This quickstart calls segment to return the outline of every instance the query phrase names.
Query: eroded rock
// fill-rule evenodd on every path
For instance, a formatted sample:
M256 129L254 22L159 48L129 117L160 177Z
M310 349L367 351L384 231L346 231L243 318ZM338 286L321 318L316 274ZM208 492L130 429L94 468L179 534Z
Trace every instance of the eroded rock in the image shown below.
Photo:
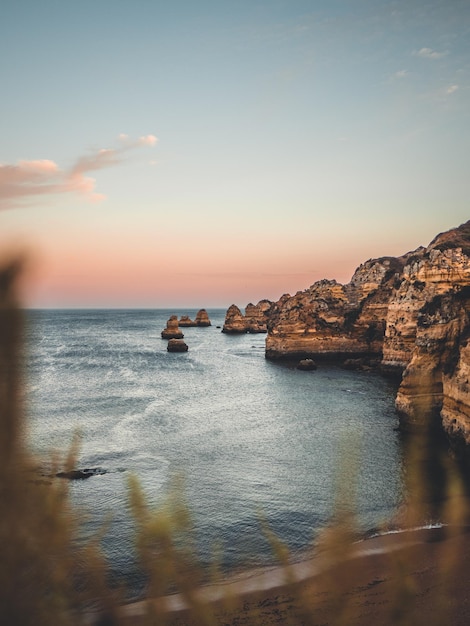
M187 352L188 350L188 346L183 340L179 339L171 338L168 343L167 350L169 352Z
M182 339L184 336L183 332L179 328L178 319L176 315L171 315L167 322L166 328L161 332L161 337L164 339Z
M197 313L195 321L196 326L201 327L208 327L212 325L207 312L206 309L200 309Z

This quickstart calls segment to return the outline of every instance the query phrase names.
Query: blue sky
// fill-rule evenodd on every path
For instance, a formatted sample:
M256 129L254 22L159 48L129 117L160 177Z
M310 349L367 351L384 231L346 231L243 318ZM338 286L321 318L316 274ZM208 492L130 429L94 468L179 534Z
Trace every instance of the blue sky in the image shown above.
M294 292L323 277L347 281L358 264L373 256L397 255L429 242L435 234L469 220L470 3L466 1L377 1L166 2L152 1L38 2L4 1L0 26L2 139L0 147L0 245L27 247L37 264L26 293L27 302L39 306L226 306Z

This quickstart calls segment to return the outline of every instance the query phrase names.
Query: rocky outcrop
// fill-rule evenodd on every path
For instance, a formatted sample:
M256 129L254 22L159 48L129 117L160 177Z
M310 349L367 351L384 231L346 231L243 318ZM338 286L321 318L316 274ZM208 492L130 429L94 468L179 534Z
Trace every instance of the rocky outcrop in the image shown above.
M267 322L272 304L270 300L262 300L256 305L250 303L246 305L244 316L240 309L234 304L230 306L226 313L225 321L222 332L231 334L250 333L267 333Z
M251 303L247 304L245 308L245 317L247 332L252 333L267 333L267 318L266 314L270 307L265 307L268 301L264 300L263 305L259 303L255 305Z
M440 234L426 247L421 247L398 258L388 257L369 260L358 268L347 286L331 280L318 281L307 289L292 296L285 295L267 311L266 357L271 359L288 358L334 359L351 367L378 366L401 377L396 404L403 427L414 427L433 420L442 424L453 441L470 444L470 297L470 221L455 229Z
M94 468L74 469L61 471L56 473L55 476L61 478L72 480L84 480L94 476L107 474L107 470L103 468L99 467Z
M178 319L176 315L171 315L167 322L166 327L161 333L161 337L164 339L180 339L184 337L183 332L179 328Z
M207 311L205 309L201 309L197 312L195 320L191 320L191 318L187 315L183 315L180 317L179 324L180 327L207 327L211 326L211 322L208 315Z
M188 346L183 340L179 339L170 339L168 343L167 350L169 352L187 352L188 350Z
M368 361L376 361L381 359L386 316L389 300L394 289L397 276L403 267L403 260L387 257L367 261L357 269L349 285L342 285L333 280L320 280L306 290L291 297L284 297L270 309L268 324L268 336L266 342L266 357L271 359L290 357L300 358L307 357L342 359L349 358L361 358Z
M181 327L193 327L197 326L197 325L196 321L191 320L189 316L185 315L182 315L179 320L178 325Z
M317 369L317 366L315 362L311 359L301 359L297 365L297 369L303 371L313 371Z
M223 333L232 334L237 334L246 333L247 331L246 321L238 306L232 304L228 309L226 313L225 320L222 330Z
M208 315L207 311L205 309L201 309L196 313L195 325L199 327L207 327L211 326L211 322Z

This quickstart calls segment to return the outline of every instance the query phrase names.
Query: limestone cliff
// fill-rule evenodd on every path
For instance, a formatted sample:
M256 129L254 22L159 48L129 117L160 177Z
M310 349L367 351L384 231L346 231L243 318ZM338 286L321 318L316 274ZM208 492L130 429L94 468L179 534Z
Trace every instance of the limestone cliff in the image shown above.
M368 261L359 267L348 285L342 285L333 280L320 280L304 291L292 297L283 297L270 311L268 323L268 336L266 342L266 356L273 359L287 357L346 358L357 357L374 361L381 358L386 315L389 300L394 290L397 277L403 268L403 260L387 257Z
M383 370L396 373L401 379L395 404L404 427L418 425L432 418L441 423L455 444L470 444L470 221L459 227L439 235L426 247L421 247L398 258L386 257L368 260L358 268L347 286L332 280L321 280L293 296L285 295L264 311L267 321L266 358L296 358L332 359L336 361L380 366ZM239 309L237 323L243 328L244 319Z

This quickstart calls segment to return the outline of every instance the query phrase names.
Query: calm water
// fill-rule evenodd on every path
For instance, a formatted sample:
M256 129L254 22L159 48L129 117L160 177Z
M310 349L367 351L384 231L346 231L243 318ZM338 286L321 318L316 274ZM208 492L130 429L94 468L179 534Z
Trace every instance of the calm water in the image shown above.
M223 324L225 310L209 310L212 327L183 329L189 353L169 354L160 333L171 313L195 315L196 310L104 310L96 311L31 311L28 332L30 371L28 385L29 431L32 448L47 460L52 450L66 452L76 428L83 432L78 467L103 467L105 474L71 484L73 499L89 514L86 531L96 530L109 513L112 520L104 544L113 571L127 578L137 589L140 583L134 562L126 483L130 472L137 475L152 504L160 503L175 473L184 473L186 499L192 515L202 562L207 562L215 544L222 545L226 568L270 562L270 551L260 534L259 511L294 554L301 554L331 515L340 465L349 463L347 451L358 461L356 496L361 530L373 527L393 512L400 498L401 456L391 383L374 374L352 372L325 366L314 372L302 372L264 360L264 335L227 336L215 327Z

